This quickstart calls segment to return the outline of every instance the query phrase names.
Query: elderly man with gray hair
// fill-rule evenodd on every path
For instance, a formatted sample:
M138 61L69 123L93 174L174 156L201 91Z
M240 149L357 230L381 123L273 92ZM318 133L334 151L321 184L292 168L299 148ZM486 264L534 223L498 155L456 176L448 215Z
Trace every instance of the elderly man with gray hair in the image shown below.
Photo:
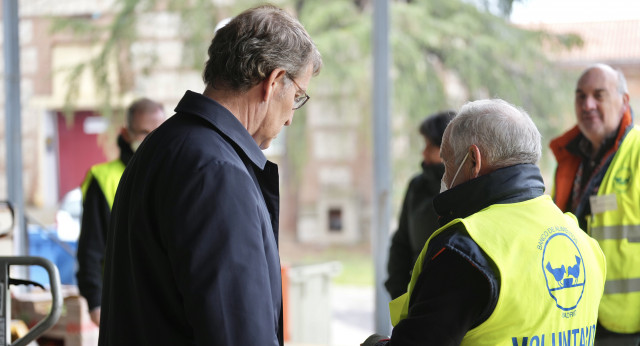
M99 345L283 345L281 270L278 249L279 180L277 166L266 158L260 149L266 149L282 129L291 123L295 110L303 106L309 98L307 91L311 77L319 72L323 62L317 48L301 24L287 12L274 6L266 5L250 9L236 16L217 31L208 50L209 57L203 75L206 86L203 94L187 91L176 107L176 114L146 138L123 175L116 195L108 236Z
M580 230L574 216L562 213L544 191L544 184L537 163L541 155L541 137L531 118L523 111L502 100L495 99L471 102L464 105L445 130L440 152L445 166L441 193L433 201L442 226L427 241L414 268L407 293L390 303L390 312L394 328L390 339L377 335L370 336L363 345L523 345L593 344L599 303L604 287L605 259L597 243Z

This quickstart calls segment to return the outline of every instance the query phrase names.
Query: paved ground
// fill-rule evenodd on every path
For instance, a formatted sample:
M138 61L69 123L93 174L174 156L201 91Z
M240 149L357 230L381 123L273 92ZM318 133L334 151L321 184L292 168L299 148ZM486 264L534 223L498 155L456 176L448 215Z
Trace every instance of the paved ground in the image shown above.
M357 346L371 334L372 334L374 322L374 292L373 287L359 286L332 285L330 302L331 316L328 327L330 334L325 343L311 342L303 340L299 340L286 343L286 346ZM317 325L315 333L306 328L306 333L317 336L317 331L325 328ZM310 320L313 318L307 318L304 320Z
M295 275L290 271L290 304L299 304L295 312L291 312L290 328L300 328L301 323L313 321L328 321L329 325L303 326L297 333L291 332L291 337L307 335L309 339L322 340L322 342L299 339L297 343L289 342L285 346L357 346L374 332L374 286L368 283L373 281L373 265L367 244L346 247L332 246L303 246L295 242L282 239L280 246L283 262L290 264L290 270L299 265L303 268L316 265L322 267L338 261L341 269L337 271L325 268L302 275L306 278L304 286L294 280ZM320 273L328 274L330 278L330 297L327 302L324 283L329 282L327 277L320 278ZM324 304L329 304L328 308Z
M332 288L332 311L331 334L331 346L337 346L358 345L374 332L374 287L350 286L342 286L334 285Z

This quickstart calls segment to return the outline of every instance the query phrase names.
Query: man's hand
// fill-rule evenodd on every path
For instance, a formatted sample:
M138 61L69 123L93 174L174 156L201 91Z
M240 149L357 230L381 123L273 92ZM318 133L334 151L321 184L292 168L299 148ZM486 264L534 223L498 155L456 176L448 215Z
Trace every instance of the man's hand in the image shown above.
M91 320L98 326L100 326L100 317L101 309L99 306L93 309L89 312Z
M370 336L360 345L363 346L375 346L379 342L383 341L387 341L390 339L386 336L385 336L377 334L374 334Z

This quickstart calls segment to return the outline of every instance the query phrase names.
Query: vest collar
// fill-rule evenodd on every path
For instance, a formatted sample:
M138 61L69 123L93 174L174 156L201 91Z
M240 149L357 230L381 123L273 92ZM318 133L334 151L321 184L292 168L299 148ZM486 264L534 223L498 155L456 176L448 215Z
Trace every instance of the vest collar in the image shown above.
M186 113L198 116L212 125L231 141L258 167L263 171L267 160L262 151L243 125L240 122L231 112L214 100L201 94L188 90L178 104L174 111L181 113Z
M434 198L434 206L437 213L440 217L439 223L443 225L456 218L463 218L471 215L493 204L503 204L520 202L541 196L544 192L545 186L539 168L533 164L520 164L500 169L456 186L440 194Z

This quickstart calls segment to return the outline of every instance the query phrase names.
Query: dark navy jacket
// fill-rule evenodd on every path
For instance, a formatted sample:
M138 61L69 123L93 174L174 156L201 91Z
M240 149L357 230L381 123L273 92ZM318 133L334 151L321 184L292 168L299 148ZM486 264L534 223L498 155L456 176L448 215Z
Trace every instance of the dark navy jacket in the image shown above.
M256 143L238 120L224 107L203 95L188 91L179 103L175 114L147 137L130 162L121 180L116 196L108 235L99 345L282 345L282 295L279 256L277 247L279 198L277 166L266 159Z
M392 331L391 340L375 344L396 346L405 345L459 345L467 331L479 325L487 319L493 311L498 298L500 287L500 277L494 263L470 237L462 223L458 223L445 232L434 237L429 243L422 270L410 298L408 317L399 322ZM444 225L455 218L465 218L491 205L521 202L541 196L544 192L544 185L538 166L531 164L521 164L503 168L464 183L440 194L434 200L435 211L440 215L440 224Z

